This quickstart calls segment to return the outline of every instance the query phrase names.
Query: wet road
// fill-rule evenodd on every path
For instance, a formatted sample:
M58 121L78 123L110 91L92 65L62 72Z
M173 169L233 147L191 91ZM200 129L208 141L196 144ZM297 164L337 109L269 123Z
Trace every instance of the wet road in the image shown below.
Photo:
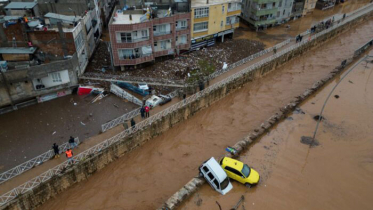
M287 23L279 26L273 27L263 31L257 32L251 30L244 24L240 22L240 28L234 32L235 38L243 39L247 39L260 41L268 47L272 46L283 41L296 36L299 34L304 32L314 25L334 15L335 17L339 16L343 16L343 14L351 12L365 5L371 1L369 0L351 0L341 4L337 5L331 9L326 10L322 11L317 9L314 10L313 13L301 18ZM291 26L287 29L286 25Z
M210 186L206 184L184 204L179 209L185 210L206 209L219 209L215 201L221 205L222 209L230 209L235 206L241 196L245 195L244 209L282 209L286 210L293 209L357 209L364 210L372 209L373 179L373 143L372 139L373 113L371 108L373 104L373 62L366 67L366 63L362 62L359 66L342 81L329 100L323 114L326 120L321 122L316 138L320 145L312 148L300 142L301 136L312 136L317 122L312 118L319 113L330 91L340 78L336 79L314 97L307 101L300 107L306 114L293 114L265 136L250 147L239 159L258 170L261 175L261 181L255 188L249 189L233 181L234 189L225 196L221 196L212 190ZM241 205L238 209L243 209ZM340 97L332 97L336 95Z
M153 209L159 206L170 196L179 189L197 173L197 169L200 163L210 157L222 155L225 147L235 143L273 114L281 107L308 88L316 81L322 78L345 58L351 56L354 50L369 40L369 36L373 35L373 19L364 24L323 45L322 49L313 50L290 62L274 72L260 79L248 84L244 87L208 108L198 113L190 119L177 125L162 135L151 140L139 149L133 151L96 174L87 181L78 184L43 205L38 209Z
M131 103L125 102L121 99L113 95L111 95L98 102L91 104L92 97L74 95L70 95L43 103L37 104L8 113L0 115L0 172L3 172L13 167L39 155L49 150L54 142L59 144L67 142L70 135L77 137L82 140L98 134L101 128L101 124L119 116L137 107L138 106Z

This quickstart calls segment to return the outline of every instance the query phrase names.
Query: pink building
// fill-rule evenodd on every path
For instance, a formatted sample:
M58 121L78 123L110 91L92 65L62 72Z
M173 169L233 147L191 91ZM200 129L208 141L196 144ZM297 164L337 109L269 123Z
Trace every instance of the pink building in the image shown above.
M176 3L170 0L171 4L162 4L150 5L141 9L126 8L128 10L122 10L116 9L109 23L109 29L112 54L114 66L120 66L124 69L124 66L137 65L142 63L154 61L156 57L171 55L175 55L184 50L189 50L190 46L190 6L188 1Z

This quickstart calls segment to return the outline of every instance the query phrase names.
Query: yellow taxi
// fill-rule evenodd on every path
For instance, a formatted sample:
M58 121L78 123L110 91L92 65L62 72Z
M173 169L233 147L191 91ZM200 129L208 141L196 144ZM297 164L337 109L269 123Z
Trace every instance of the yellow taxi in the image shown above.
M248 187L250 187L253 185L257 184L259 181L260 177L258 172L251 168L246 164L237 160L227 157L223 157L219 162L221 166L227 174L229 178L233 179L243 184Z

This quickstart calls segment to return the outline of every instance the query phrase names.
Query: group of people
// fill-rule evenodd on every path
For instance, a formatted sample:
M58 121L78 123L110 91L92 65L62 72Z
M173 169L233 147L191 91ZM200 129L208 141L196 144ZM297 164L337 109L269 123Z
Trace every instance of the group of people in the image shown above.
M296 43L301 42L303 38L303 36L299 34L300 35L296 36Z
M69 143L70 147L65 151L65 154L68 160L68 164L76 162L75 161L73 157L73 153L72 149L78 146L79 145L75 142L75 138L71 136L70 135ZM55 142L52 147L52 148L54 152L54 158L59 158L60 156L60 152L59 147Z
M147 105L143 105L140 110L141 117L144 119L144 118L148 118L150 115L150 107Z

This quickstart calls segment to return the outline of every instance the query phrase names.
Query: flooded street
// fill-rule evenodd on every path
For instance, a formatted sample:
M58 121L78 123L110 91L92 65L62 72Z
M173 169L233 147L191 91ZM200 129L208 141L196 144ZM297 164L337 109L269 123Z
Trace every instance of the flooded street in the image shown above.
M61 144L67 142L70 136L78 137L83 141L87 138L98 134L101 129L102 124L127 112L139 106L131 103L125 102L121 99L113 95L111 95L93 104L91 103L92 97L73 95L69 95L54 100L34 105L1 115L0 116L0 152L2 155L0 161L0 173L39 155L49 150L54 143Z
M251 29L249 29L247 25L243 23L240 23L240 28L234 32L236 39L247 39L260 41L266 45L266 47L270 47L287 39L297 36L297 35L306 31L314 25L324 20L333 16L338 17L343 15L343 14L351 12L365 5L371 1L369 0L351 0L341 4L339 4L332 8L327 10L322 11L317 9L314 10L313 13L301 18L296 20L290 21L286 23L275 27L269 28L267 30L256 32ZM288 28L285 26L287 25L291 26Z
M326 119L321 122L316 138L320 145L311 147L300 142L301 136L312 136L315 129L316 123L314 116L319 114L328 94L340 78L337 78L315 96L300 106L306 114L293 114L277 126L270 132L251 146L246 152L242 154L240 160L251 166L259 172L261 176L260 183L256 187L249 189L233 180L233 190L225 196L221 196L206 184L183 205L179 209L183 210L206 209L219 209L217 202L221 205L223 210L231 209L238 201L241 196L245 195L245 202L238 209L330 209L354 209L367 210L372 208L373 180L373 143L372 139L373 113L371 108L373 104L373 80L371 76L373 69L372 63L365 67L367 63L363 62L343 80L332 95L327 104L323 115Z
M308 88L316 81L322 78L338 65L346 58L351 56L355 50L372 38L373 30L373 19L347 32L323 45L323 47L309 52L260 79L253 81L234 93L217 102L207 109L200 111L191 118L179 124L168 131L116 161L94 175L84 182L77 184L43 205L39 209L124 209L154 209L158 207L176 191L197 174L197 169L201 162L212 156L218 157L222 155L226 146L232 145L242 138L277 111L281 107Z

